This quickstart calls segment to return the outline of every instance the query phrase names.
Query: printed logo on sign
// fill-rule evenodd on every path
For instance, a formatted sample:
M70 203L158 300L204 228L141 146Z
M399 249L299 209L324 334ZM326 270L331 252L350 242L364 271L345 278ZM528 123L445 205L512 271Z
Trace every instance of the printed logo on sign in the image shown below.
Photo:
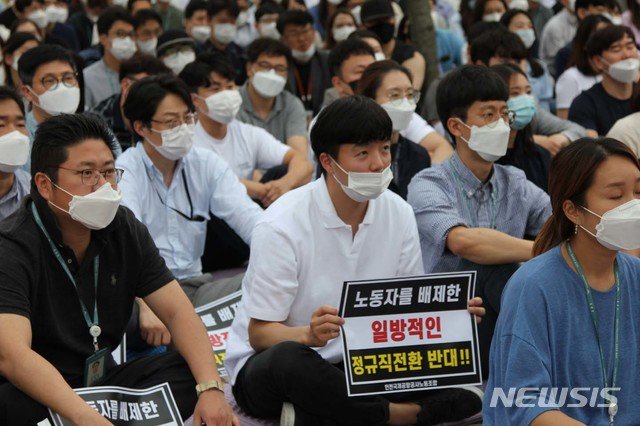
M540 407L545 408L556 407L579 408L589 407L594 408L604 408L610 406L606 401L617 404L616 392L620 391L620 388L596 388L582 387L568 388L546 387L540 388L527 387L523 388L508 388L506 392L504 388L495 388L491 396L490 403L490 407L495 408L499 405L509 408L513 407L522 408L527 408Z

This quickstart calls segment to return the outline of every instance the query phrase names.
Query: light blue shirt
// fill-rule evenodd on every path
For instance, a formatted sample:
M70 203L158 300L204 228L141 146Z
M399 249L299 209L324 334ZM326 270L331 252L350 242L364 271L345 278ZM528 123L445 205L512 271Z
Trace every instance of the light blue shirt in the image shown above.
M514 167L494 164L491 178L483 184L462 162L456 152L450 159L416 174L409 185L407 201L412 205L417 221L421 244L425 273L456 271L460 258L449 251L446 246L446 240L450 229L457 226L492 228L516 238L522 238L526 235L536 236L551 213L550 199L547 194L527 179L523 171Z
M102 101L121 91L118 72L115 71L107 66L103 58L83 70L84 86L85 90L84 94L85 100L85 110L90 110Z
M3 220L9 216L18 209L24 197L30 193L30 184L31 178L30 174L21 169L17 169L14 173L14 182L9 192L0 199L0 220Z
M202 274L201 258L204 248L207 229L207 221L190 221L179 214L173 208L188 216L202 216L209 220L212 214L222 219L249 245L255 224L262 214L262 209L248 197L246 190L227 163L215 153L194 146L185 157L178 161L171 184L167 187L160 172L154 165L145 151L142 143L138 143L135 147L126 150L116 161L117 166L125 170L119 186L122 193L122 204L131 209L136 217L146 225L168 267L178 279L185 279ZM192 213L185 185L188 189L193 211Z
M605 407L574 407L581 402L569 394L572 388L584 388L579 391L582 398L592 399L592 388L598 388L596 404L604 404L600 392L604 385L602 369L594 327L588 305L583 281L569 266L564 259L558 246L524 264L510 279L503 293L501 308L490 351L490 375L485 393L483 419L485 425L528 425L543 412L558 409L567 415L586 424L603 426L609 424ZM640 315L640 259L619 252L617 256L620 280L620 355L616 386L622 389L612 394L618 399L619 411L615 418L615 425L640 425L640 380L638 376L638 360L640 356L640 330L637 319ZM615 291L615 287L604 292L591 289L598 318L598 333L601 339L609 386L611 386L614 335ZM524 387L533 389L526 392L528 407L507 407L498 397L501 388L506 395L512 387L516 393ZM569 388L565 401L561 397L559 389L552 401L548 390L544 393L540 388ZM491 407L492 397L497 404Z

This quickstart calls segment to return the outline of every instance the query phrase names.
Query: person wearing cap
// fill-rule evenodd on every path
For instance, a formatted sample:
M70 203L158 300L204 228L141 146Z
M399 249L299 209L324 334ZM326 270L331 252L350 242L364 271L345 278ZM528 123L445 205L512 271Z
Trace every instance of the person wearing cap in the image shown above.
M94 63L83 70L84 84L85 109L92 108L102 101L119 92L120 88L118 74L121 62L132 57L137 50L133 21L131 15L124 8L117 6L111 6L105 10L98 20L97 27L100 43L105 51L102 59Z
M426 65L425 59L414 47L403 42L397 39L394 35L396 20L393 8L389 0L368 0L362 5L360 17L364 27L377 35L382 45L383 52L386 58L394 60L405 67L410 70L413 76L413 85L416 90L421 90L424 80Z
M184 30L172 29L164 32L158 39L158 45L156 49L157 57L177 76L184 68L188 64L194 61L196 57L195 50L195 43L193 39L189 37Z
M331 77L328 64L328 52L323 50L317 50L315 43L315 30L313 26L313 18L307 11L290 10L280 15L276 28L282 36L282 42L291 49L293 59L288 76L288 90L296 95L303 102L309 120L318 113L322 107L325 90L331 87Z

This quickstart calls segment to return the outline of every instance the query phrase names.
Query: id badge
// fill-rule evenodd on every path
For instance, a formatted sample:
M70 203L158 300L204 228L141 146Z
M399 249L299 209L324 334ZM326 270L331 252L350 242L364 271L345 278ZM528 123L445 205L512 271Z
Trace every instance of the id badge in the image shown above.
M93 386L102 380L106 373L106 363L110 352L109 348L103 348L94 353L85 360L84 387L89 387Z

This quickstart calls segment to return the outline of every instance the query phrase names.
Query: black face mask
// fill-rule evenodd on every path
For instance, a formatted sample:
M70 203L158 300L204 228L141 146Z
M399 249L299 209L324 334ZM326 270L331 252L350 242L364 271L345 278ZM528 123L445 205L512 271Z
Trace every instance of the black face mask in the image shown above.
M393 38L395 28L393 24L386 22L379 22L374 26L367 28L371 31L377 35L383 45L387 43Z

